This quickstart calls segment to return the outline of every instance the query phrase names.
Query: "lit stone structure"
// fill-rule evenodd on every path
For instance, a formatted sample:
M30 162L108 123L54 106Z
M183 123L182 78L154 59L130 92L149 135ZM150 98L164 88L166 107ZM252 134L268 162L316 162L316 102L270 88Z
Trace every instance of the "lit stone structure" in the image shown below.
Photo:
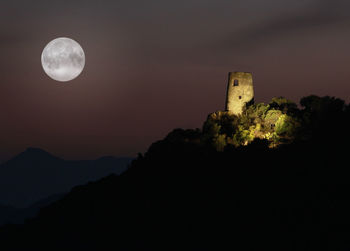
M254 103L254 92L252 74L245 72L230 72L229 74L227 90L225 110L235 115L241 115L245 106Z

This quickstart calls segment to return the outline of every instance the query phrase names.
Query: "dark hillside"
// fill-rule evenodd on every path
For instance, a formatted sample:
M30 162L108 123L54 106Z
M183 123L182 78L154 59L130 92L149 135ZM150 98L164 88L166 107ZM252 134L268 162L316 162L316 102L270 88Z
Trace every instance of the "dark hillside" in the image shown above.
M348 143L350 138L348 109L344 105L339 113L325 112L331 105L327 105L319 110L309 110L312 120L305 128L310 134L307 139L301 138L288 144L283 144L271 149L267 140L256 139L246 146L235 147L229 144L221 151L217 151L215 145L202 143L203 132L199 130L188 130L176 129L163 140L153 144L144 156L139 156L125 173L118 177L113 175L96 182L74 188L67 196L41 211L40 216L22 226L8 226L0 231L0 242L21 250L203 250L345 250L350 248L350 181Z

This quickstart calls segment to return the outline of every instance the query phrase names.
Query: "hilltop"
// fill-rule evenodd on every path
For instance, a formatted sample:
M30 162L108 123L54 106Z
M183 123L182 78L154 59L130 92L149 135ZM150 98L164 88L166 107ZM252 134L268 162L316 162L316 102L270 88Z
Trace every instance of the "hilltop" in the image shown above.
M10 244L13 249L26 250L161 250L323 250L343 250L350 247L350 222L349 171L347 163L350 134L349 129L349 106L337 98L311 96L301 109L294 105L274 107L272 103L268 104L269 108L244 124L244 117L249 115L235 116L222 112L209 116L202 129L176 129L168 134L163 140L153 143L145 154L133 161L129 169L119 176L112 175L83 186L76 187L62 199L43 209L37 218L18 226L9 226L0 229L0 240L3 246ZM289 126L277 125L268 127L271 109L281 111L275 121L290 121L286 116L297 122L290 135ZM251 126L255 126L253 137L231 142ZM246 108L258 111L262 104ZM265 137L269 131L279 137ZM260 134L256 129L257 123L261 124ZM214 134L206 128L217 128Z

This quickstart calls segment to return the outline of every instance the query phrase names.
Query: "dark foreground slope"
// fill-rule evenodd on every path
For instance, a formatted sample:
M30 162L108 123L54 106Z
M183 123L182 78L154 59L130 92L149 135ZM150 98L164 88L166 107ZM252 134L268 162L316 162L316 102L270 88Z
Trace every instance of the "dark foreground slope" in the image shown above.
M64 197L65 194L55 194L37 202L26 208L17 208L9 206L1 205L0 206L0 227L6 224L22 224L24 223L26 219L33 218L39 213L40 209L46 207L56 201Z
M228 146L221 152L215 151L213 147L199 143L202 135L199 130L175 130L163 140L153 144L145 155L138 158L122 176L109 176L97 182L75 188L63 199L42 210L39 217L21 226L8 226L0 230L1 250L268 250L346 250L350 248L350 198L349 145L350 135L347 129L349 125L349 116L345 113L338 117L331 115L332 121L325 120L314 129L314 135L307 140L296 142L273 149L268 148L266 142L257 139L247 146L236 148Z
M277 150L268 150L257 145L237 150L232 149L224 152L216 152L187 143L164 141L153 145L146 155L134 162L131 169L119 177L110 176L98 182L76 188L62 200L43 210L38 218L22 226L9 227L1 229L0 237L2 245L8 245L24 250L111 250L153 250L157 249L170 250L215 250L225 247L233 250L237 247L241 250L256 249L301 250L308 249L317 250L350 247L350 195L348 163L341 162L348 159L348 152L333 146L325 148L323 144L313 144L309 143L286 146Z

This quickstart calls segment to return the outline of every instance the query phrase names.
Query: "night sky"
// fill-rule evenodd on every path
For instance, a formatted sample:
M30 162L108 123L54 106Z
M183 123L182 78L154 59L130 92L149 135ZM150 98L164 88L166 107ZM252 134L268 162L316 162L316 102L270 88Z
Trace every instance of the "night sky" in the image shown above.
M164 137L168 132L177 127L188 128L200 127L208 114L224 107L228 71L247 71L253 73L255 89L255 101L266 102L275 96L283 96L297 102L301 97L312 94L336 96L349 102L350 56L350 1L346 0L185 0L168 1L164 0L116 0L110 1L66 0L2 0L0 7L0 65L1 69L0 100L0 160L4 161L30 146L42 148L58 156L70 159L92 159L103 155L134 156L139 152L144 152L151 143ZM65 83L53 81L43 71L40 60L42 50L48 42L57 37L69 37L80 43L86 53L86 64L83 73L75 80Z

